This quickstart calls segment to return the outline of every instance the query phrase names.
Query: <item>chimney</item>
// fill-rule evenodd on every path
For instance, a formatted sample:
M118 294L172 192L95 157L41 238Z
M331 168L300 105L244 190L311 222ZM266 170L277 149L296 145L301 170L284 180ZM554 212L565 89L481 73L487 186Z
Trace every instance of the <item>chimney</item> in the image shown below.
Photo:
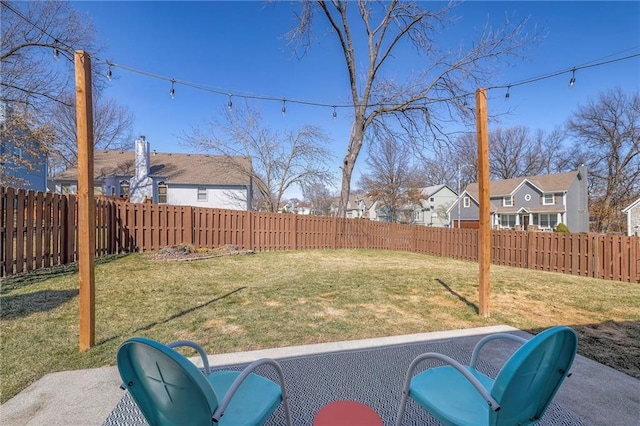
M150 171L150 161L149 144L146 140L145 136L140 136L135 142L135 176L137 181L142 181L149 175Z

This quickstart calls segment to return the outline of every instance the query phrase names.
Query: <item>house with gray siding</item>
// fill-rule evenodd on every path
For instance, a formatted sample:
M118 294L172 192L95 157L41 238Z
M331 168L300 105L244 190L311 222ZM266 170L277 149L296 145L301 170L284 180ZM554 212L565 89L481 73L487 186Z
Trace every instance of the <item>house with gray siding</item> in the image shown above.
M626 214L627 222L627 236L640 236L640 197L637 200L621 211Z
M490 223L492 229L514 229L552 231L561 223L565 224L571 232L589 232L589 222L587 182L587 166L582 166L576 171L566 173L525 177L490 182ZM448 211L450 216L457 215L458 204L460 204L460 226L468 228L477 228L479 221L479 188L477 183L469 184Z

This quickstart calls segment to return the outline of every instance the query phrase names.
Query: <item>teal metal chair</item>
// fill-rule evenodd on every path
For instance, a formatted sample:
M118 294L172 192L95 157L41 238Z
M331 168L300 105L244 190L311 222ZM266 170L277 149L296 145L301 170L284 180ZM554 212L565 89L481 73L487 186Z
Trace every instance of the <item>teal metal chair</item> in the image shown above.
M165 345L153 340L144 338L131 338L121 345L117 354L117 364L123 383L122 387L128 391L150 425L204 425L218 424L223 426L236 425L262 425L282 402L287 423L291 425L290 416L282 369L276 361L269 359L256 360L242 371L218 371L211 373L206 354L200 346L190 341L179 341ZM172 348L186 345L196 350L202 358L204 373L185 357ZM281 385L252 372L258 367L266 364L272 366L276 371Z
M509 334L494 334L481 339L474 348L469 366L465 366L445 355L434 353L421 354L413 360L407 373L395 425L400 426L409 396L444 425L509 425L532 425L539 421L564 380L568 376L577 351L578 338L574 330L565 326L557 326L544 331L529 340ZM494 379L476 370L476 365L479 353L485 344L495 339L509 339L523 344L505 363ZM425 359L434 359L442 361L448 365L431 368L414 376L417 365Z

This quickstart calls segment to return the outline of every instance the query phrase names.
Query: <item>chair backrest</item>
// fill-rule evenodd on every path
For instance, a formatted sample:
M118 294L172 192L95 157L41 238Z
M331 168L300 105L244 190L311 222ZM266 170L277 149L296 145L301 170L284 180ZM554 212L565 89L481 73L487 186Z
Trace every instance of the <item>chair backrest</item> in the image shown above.
M490 425L501 425L532 424L538 421L555 395L564 379L568 374L574 360L577 349L578 337L574 330L565 326L558 326L546 330L535 336L515 352L504 365L496 377L491 393L502 409L497 412L490 411Z
M203 425L212 423L211 416L219 404L214 391L207 379L198 368L178 352L156 341L143 338L131 338L121 345L117 354L117 365L124 384L150 425Z

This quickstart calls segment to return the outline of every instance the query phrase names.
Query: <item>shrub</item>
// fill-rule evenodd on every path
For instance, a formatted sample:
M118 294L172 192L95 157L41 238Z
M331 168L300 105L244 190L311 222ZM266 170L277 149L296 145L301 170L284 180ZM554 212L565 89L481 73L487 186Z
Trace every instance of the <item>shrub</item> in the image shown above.
M564 233L570 233L570 231L566 224L560 223L556 226L555 231L555 232Z

